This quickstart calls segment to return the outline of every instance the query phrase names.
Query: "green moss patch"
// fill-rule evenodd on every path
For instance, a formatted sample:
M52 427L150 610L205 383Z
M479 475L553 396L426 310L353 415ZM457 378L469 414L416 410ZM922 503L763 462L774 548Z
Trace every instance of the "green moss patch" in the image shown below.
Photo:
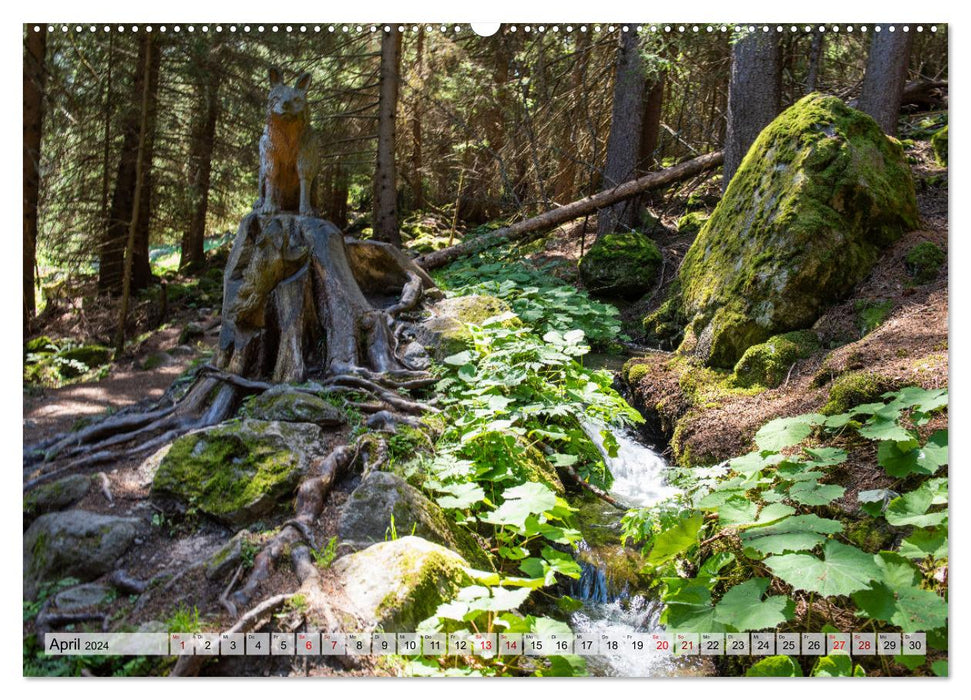
M931 143L934 153L936 161L943 167L947 167L948 163L948 125L933 134L931 138Z
M912 247L906 255L906 265L908 272L916 284L926 284L937 278L941 267L948 257L941 247L929 241L924 241Z
M858 324L862 336L863 336L877 329L887 318L890 314L893 308L893 300L884 300L878 301L867 299L862 299L854 302L854 308L857 314Z
M863 371L844 373L834 381L830 389L828 401L821 410L822 414L831 415L843 413L854 406L878 401L884 393L898 389L897 382L891 379L875 373Z
M652 240L638 232L607 234L597 240L579 263L580 277L587 290L593 294L610 297L636 298L648 291L656 284L656 277L662 261L662 255Z
M761 386L771 388L779 386L785 379L793 364L797 361L808 357L820 348L819 337L813 331L795 331L773 337L766 341L748 348L735 366L731 381L734 385L742 387Z
M706 212L700 211L694 211L684 214L678 221L678 232L681 234L688 234L693 235L698 233L709 218Z

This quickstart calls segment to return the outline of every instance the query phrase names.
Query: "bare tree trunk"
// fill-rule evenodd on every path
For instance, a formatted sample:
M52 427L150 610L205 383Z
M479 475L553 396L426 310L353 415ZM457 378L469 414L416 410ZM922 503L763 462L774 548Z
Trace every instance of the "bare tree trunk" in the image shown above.
M416 94L411 125L413 142L412 163L412 175L413 205L416 210L421 210L425 207L422 173L423 158L422 151L422 120L423 104L422 100L423 90L419 90ZM423 85L424 78L423 71L423 54L424 32L418 32L416 51L416 69L419 81Z
M36 308L34 271L36 263L36 246L38 226L38 205L40 189L40 175L39 168L41 153L44 107L43 100L46 81L45 63L47 26L41 23L38 31L34 31L32 26L27 26L24 48L23 101L23 306L23 333L29 333Z
M819 70L822 53L822 49L824 38L824 33L818 31L814 33L811 44L807 79L806 86L806 94L816 91Z
M572 72L571 89L573 103L570 110L568 119L569 127L561 129L559 169L554 188L554 199L558 202L567 201L577 193L575 187L577 164L576 148L578 131L583 120L583 101L582 97L590 53L590 33L581 33L577 40L576 53L577 57L575 67Z
M775 31L764 32L757 30L742 35L733 46L731 73L728 102L728 120L725 144L725 162L722 186L723 192L759 133L779 114L781 107L781 56L779 36Z
M122 123L123 143L109 215L109 224L101 245L98 288L99 292L121 293L126 259L126 243L132 220L136 224L133 254L132 281L133 289L138 290L147 285L149 277L148 248L148 227L150 215L150 179L152 140L149 133L146 145L146 170L140 191L136 185L136 164L139 148L141 115L138 108L132 108ZM157 43L149 41L148 34L141 34L131 106L140 105L147 88L149 97L149 130L152 126L160 55ZM137 222L134 218L136 198L140 201ZM150 70L142 71L147 62Z
M891 32L889 26L883 26L881 32L873 32L862 89L857 108L873 117L886 134L896 136L899 110L906 82L910 48L912 41L912 32L895 31Z
M181 249L180 270L192 270L200 268L205 262L204 246L211 177L212 159L216 128L220 112L219 89L222 75L213 59L216 45L208 48L203 64L206 78L200 97L190 159L190 176L189 187L194 206L189 226L183 236Z
M108 54L103 116L104 126L104 133L102 163L101 216L102 228L102 237L107 236L109 226L110 182L111 131L112 99L112 70L114 62L113 41L113 34L109 34L108 41Z
M459 258L502 243L518 240L537 232L543 231L641 194L650 190L689 178L723 164L723 153L719 151L695 158L672 167L651 173L638 179L629 181L580 200L562 206L487 234L476 236L467 241L420 256L414 261L426 270L439 268Z
M611 122L603 180L603 185L606 189L631 180L635 175L639 155L644 105L645 74L634 25L630 25L630 31L621 33L613 95ZM633 202L625 201L598 213L597 239L616 230L634 228L637 208Z
M397 221L397 191L395 169L395 123L397 107L401 43L401 34L393 31L382 33L378 118L378 131L377 154L374 185L374 238L401 248L401 239Z
M664 86L666 77L662 72L654 81L646 85L644 100L644 110L639 151L637 174L641 175L650 171L655 166L655 152L659 144L660 124L662 111Z
M145 58L139 132L135 166L135 191L141 193L146 169L146 155L149 125L152 63L152 34L144 33ZM123 353L126 335L126 326L132 285L134 249L142 197L135 197L127 241L122 286L122 291L115 348L116 356Z

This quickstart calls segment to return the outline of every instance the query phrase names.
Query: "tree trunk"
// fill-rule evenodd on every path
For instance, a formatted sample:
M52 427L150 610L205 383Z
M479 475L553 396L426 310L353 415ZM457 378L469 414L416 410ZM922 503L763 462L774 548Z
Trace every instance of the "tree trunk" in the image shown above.
M34 31L32 26L27 26L24 50L23 100L23 297L23 331L25 335L29 333L36 310L35 287L36 246L38 227L38 204L40 188L40 165L44 108L43 100L46 81L45 63L47 26L41 23L38 31Z
M216 47L211 45L203 62L203 68L206 75L199 99L190 157L189 189L193 207L190 223L182 239L180 269L185 271L198 269L204 265L205 259L204 245L215 134L220 112L219 88L222 75L213 59Z
M664 85L666 77L664 73L660 73L654 81L647 83L644 98L644 109L638 159L637 175L644 175L655 167L655 152L658 148L663 100Z
M725 162L722 186L723 193L758 134L779 114L781 107L781 53L778 33L757 31L742 34L733 47L728 102L728 119L725 146Z
M618 185L591 196L551 210L487 234L483 234L453 246L419 256L415 262L426 270L439 268L461 257L472 254L484 249L523 238L531 234L548 229L636 196L654 188L660 187L689 178L723 164L723 153L719 151L673 166Z
M645 73L636 34L632 24L629 32L621 33L614 86L611 122L602 186L606 189L634 179L639 156L644 104ZM620 229L634 228L637 208L634 202L626 201L598 212L597 239Z
M150 110L151 76L153 59L152 54L152 36L146 32L145 37L146 50L144 58L143 89L141 104L135 166L135 191L140 193L143 189L146 167ZM128 312L134 272L134 250L142 198L137 196L134 201L125 254L124 270L115 351L117 357L124 349Z
M586 32L579 35L576 48L576 65L572 72L571 89L573 100L568 119L569 128L561 129L559 169L554 188L554 198L556 202L566 202L576 195L575 185L577 166L577 152L578 132L583 119L583 93L590 53L590 35Z
M416 92L411 126L413 144L412 159L412 177L413 205L416 210L421 210L425 207L422 173L423 158L422 149L422 116L423 108L422 97L424 90L420 89ZM418 32L416 51L416 70L420 85L424 86L423 63L423 54L424 32Z
M901 100L905 88L912 32L890 31L888 26L883 26L882 31L874 33L869 52L864 80L857 108L873 117L887 135L895 136Z
M148 229L151 212L151 158L153 154L153 137L155 102L157 94L160 51L157 42L152 42L147 32L140 36L137 66L130 109L122 124L123 143L109 216L109 224L101 245L98 290L116 294L122 291L126 244L132 222L136 223L132 259L132 289L137 291L147 286L150 276L148 256ZM145 170L140 191L136 184L136 166L139 148L142 97L148 93L148 131L145 146ZM136 196L139 200L138 219L134 220ZM147 63L149 71L143 70Z
M817 84L823 44L824 38L823 32L817 32L813 34L810 50L808 72L806 86L806 93L813 93L817 88Z
M397 193L395 169L395 124L398 94L401 41L401 33L391 31L382 33L378 117L378 136L376 165L374 183L374 238L401 248L401 240L397 219Z

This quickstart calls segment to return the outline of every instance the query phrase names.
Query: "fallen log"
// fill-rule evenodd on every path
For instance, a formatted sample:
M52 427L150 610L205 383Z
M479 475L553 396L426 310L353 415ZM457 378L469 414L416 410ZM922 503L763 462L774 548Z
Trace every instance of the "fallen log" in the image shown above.
M559 207L487 234L480 235L453 246L419 256L414 262L426 270L439 268L459 258L502 243L519 239L533 233L551 228L647 191L692 177L707 170L720 166L723 162L723 153L719 150L618 185L585 198Z

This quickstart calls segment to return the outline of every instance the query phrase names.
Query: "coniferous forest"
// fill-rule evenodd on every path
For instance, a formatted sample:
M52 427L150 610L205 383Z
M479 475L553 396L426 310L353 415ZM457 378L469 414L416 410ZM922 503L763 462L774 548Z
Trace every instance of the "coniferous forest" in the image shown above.
M29 25L23 26L23 674L31 676L948 676L948 30L945 24L792 25L506 24L484 37L465 24ZM197 645L195 654L52 654L45 633L175 633ZM272 636L273 654L207 654L222 634ZM285 648L312 639L346 653Z

